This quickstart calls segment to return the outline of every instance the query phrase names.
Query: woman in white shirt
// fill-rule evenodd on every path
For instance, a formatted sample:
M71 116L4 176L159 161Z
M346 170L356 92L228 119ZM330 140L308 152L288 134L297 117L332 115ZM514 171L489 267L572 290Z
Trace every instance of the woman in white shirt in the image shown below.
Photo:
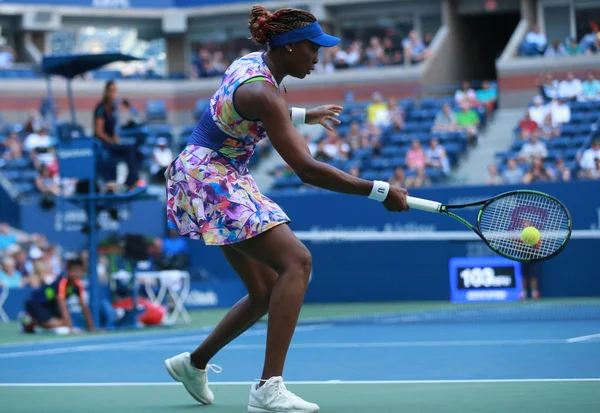
M154 181L158 183L165 183L164 173L166 169L170 164L173 160L173 155L171 149L167 145L167 139L163 138L159 138L157 141L157 147L153 151L153 159L150 171Z

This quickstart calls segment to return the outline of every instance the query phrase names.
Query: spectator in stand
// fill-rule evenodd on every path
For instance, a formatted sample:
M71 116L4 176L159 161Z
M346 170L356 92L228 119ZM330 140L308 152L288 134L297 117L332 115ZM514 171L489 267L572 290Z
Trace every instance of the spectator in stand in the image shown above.
M348 173L352 176L356 177L360 177L360 168L357 166L352 166L348 171Z
M561 129L560 125L554 125L552 119L552 114L548 113L545 118L543 124L539 128L539 138L548 140L557 137L559 137L561 133Z
M587 80L582 83L582 92L578 99L580 101L596 101L600 100L600 81L596 79L593 72L589 72Z
M542 158L538 157L533 157L531 167L525 174L523 178L523 183L527 184L539 182L552 182L553 178L552 174L547 170L543 163Z
M11 233L10 228L8 224L0 222L0 253L9 248L21 244L34 242L40 239L40 234L34 234L28 235L26 234L22 235L18 235L14 233Z
M581 55L585 54L583 50L577 42L577 40L573 38L568 40L567 43L566 49L567 55L572 56Z
M530 140L523 145L519 153L519 160L524 163L530 162L536 159L544 159L548 156L548 152L545 143L539 140L537 134L533 134Z
M597 164L596 160L600 158L600 138L596 138L592 143L591 148L586 149L581 156L579 162L581 168L580 175L581 178L594 179L597 169Z
M0 69L4 69L12 67L17 58L17 54L7 43L6 39L0 36Z
M20 272L16 269L16 265L15 261L12 257L8 256L1 259L0 274L0 284L7 288L22 288L25 284L25 280Z
M502 177L505 183L513 185L521 183L523 178L523 171L519 168L515 159L509 158L507 161L507 169L502 173Z
M17 132L12 131L9 135L2 143L1 148L4 148L4 153L0 152L1 156L1 159L8 160L12 160L19 159L23 158L23 145L19 139Z
M567 72L567 78L563 80L559 83L558 93L558 97L566 101L572 101L576 100L578 96L582 95L582 84L580 80L575 77L573 72Z
M521 55L530 56L534 56L543 54L547 46L547 40L546 35L542 33L541 29L539 25L535 25L531 31L527 33L524 40L521 44Z
M533 99L533 103L534 105L529 108L529 114L531 119L538 125L542 125L549 111L547 107L543 105L544 101L543 96L535 96Z
M390 123L396 126L400 129L404 128L405 113L402 107L398 105L397 99L392 97L388 101L388 116L389 120L388 127Z
M333 158L329 155L325 149L326 142L323 138L323 140L319 141L317 145L316 153L314 157L317 160L325 163L331 161Z
M350 146L353 150L360 148L362 139L363 133L360 128L360 124L356 121L352 121L350 128L347 133L345 137L346 142L348 142Z
M521 139L528 140L530 139L532 135L538 131L538 125L535 121L531 119L530 110L526 110L524 114L523 119L519 122L520 136Z
M365 51L366 59L366 65L369 67L377 67L383 65L384 61L384 51L383 47L379 38L373 35L370 39L369 45Z
M24 140L24 147L26 151L30 152L34 152L38 150L44 151L52 146L52 139L49 135L49 131L50 127L46 124L42 124L40 120L34 119L31 124L31 128L33 129L33 132L27 135Z
M415 171L420 169L424 169L427 163L427 157L425 152L421 145L420 141L415 139L416 140L412 140L410 148L406 154L405 162L407 167L411 170Z
M434 37L432 33L428 32L424 34L423 41L426 47L429 48Z
M43 165L40 171L40 175L36 178L35 182L36 188L43 194L41 195L52 197L60 195L60 188L57 177L53 177L50 170L47 165Z
M350 146L340 138L339 134L337 130L327 131L324 140L325 141L324 150L331 159L338 160L347 160L350 152Z
M219 50L218 50L213 53L212 60L212 64L215 76L216 75L220 75L224 74L226 70L229 65L229 63L225 58L223 52Z
M468 143L473 146L477 143L479 130L480 120L479 114L475 110L471 109L471 105L468 103L461 103L461 110L456 116L456 121L458 130L466 132L467 134Z
M27 268L26 264L27 260L27 251L21 247L17 247L17 248L12 256L15 260L15 264L16 268L24 277L29 277L30 273Z
M378 126L384 124L389 121L389 113L388 104L384 100L383 95L379 92L375 92L372 96L372 102L368 105L366 109L367 113L367 119L375 125Z
M504 179L499 175L498 168L496 164L490 164L488 167L488 173L489 173L488 177L486 181L486 184L491 185L500 185L504 183Z
M347 51L347 61L350 67L355 67L362 63L364 51L363 53L363 46L361 41L357 40L350 45Z
M498 96L496 88L491 86L489 81L482 81L482 88L476 91L476 100L484 106L486 110L486 117L490 120L496 107L497 99Z
M348 53L344 50L338 45L333 47L329 48L333 56L333 65L335 69L346 69L350 67L348 63Z
M542 104L544 101L549 101L557 97L557 94L559 82L553 77L552 73L548 72L541 80L539 85L541 98L543 96Z
M598 24L595 22L590 22L590 33L584 35L580 42L580 46L584 53L589 54L597 53L600 49L600 32Z
M335 48L335 53L333 62L336 69L343 69L347 68L354 67L360 64L363 56L362 46L360 41L353 41L351 45L343 49L337 46Z
M462 82L462 88L456 91L454 96L455 102L459 107L464 103L468 103L472 106L476 106L478 103L476 93L474 89L470 87L470 82L466 80Z
M570 169L566 167L564 159L560 158L557 158L551 172L552 174L553 181L560 182L567 182L571 180L572 173Z
M432 132L453 132L457 130L456 116L449 103L446 103L442 106L442 110L436 115L433 127L432 128Z
M552 44L546 50L544 54L545 57L552 57L567 56L567 52L565 47L564 44L557 40L554 40Z
M403 63L403 59L402 50L395 47L393 40L389 37L385 37L383 41L384 57L386 64L391 65L398 65Z
M402 44L404 51L405 63L417 64L421 62L428 57L428 50L424 44L421 40L417 31L411 30L408 37L403 40Z
M394 173L387 182L393 185L402 187L406 187L406 178L404 169L400 166L398 166L397 168L396 166Z
M440 169L447 176L450 172L450 166L448 158L446 152L445 148L440 144L438 138L434 138L430 140L429 146L425 153L426 155L426 165L436 169Z
M170 164L173 160L173 155L171 149L167 146L168 142L166 138L161 137L157 139L157 146L154 148L152 156L152 163L150 167L150 172L153 177L153 181L157 183L165 183L164 173L166 169Z
M570 108L563 99L559 98L552 101L549 105L552 121L554 126L560 126L569 123L571 119L571 112Z

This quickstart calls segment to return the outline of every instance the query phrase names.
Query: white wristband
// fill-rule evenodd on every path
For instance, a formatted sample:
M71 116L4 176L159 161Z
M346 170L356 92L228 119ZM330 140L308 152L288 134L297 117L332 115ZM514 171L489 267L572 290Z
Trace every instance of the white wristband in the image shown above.
M305 124L306 109L302 108L292 107L291 110L291 119L293 124L295 125L300 124Z
M369 199L373 199L382 202L385 200L388 194L390 186L389 183L382 181L374 181L373 184L372 190L369 196Z

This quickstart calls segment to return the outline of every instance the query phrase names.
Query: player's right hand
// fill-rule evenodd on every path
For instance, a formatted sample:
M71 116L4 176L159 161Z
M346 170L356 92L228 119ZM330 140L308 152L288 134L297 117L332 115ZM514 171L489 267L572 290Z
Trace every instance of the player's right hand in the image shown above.
M386 198L383 202L384 207L389 211L396 212L408 211L409 207L407 201L408 193L406 189L391 185L388 194Z

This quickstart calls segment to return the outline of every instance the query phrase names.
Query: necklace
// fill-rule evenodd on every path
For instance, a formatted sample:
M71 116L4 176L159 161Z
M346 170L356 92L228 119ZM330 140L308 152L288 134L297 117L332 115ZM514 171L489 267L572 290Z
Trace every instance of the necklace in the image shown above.
M265 60L268 60L267 65L276 78L277 78L277 74L275 70L274 69L275 67L273 63L266 53L264 55ZM287 87L284 85L283 84L284 93L287 94Z

